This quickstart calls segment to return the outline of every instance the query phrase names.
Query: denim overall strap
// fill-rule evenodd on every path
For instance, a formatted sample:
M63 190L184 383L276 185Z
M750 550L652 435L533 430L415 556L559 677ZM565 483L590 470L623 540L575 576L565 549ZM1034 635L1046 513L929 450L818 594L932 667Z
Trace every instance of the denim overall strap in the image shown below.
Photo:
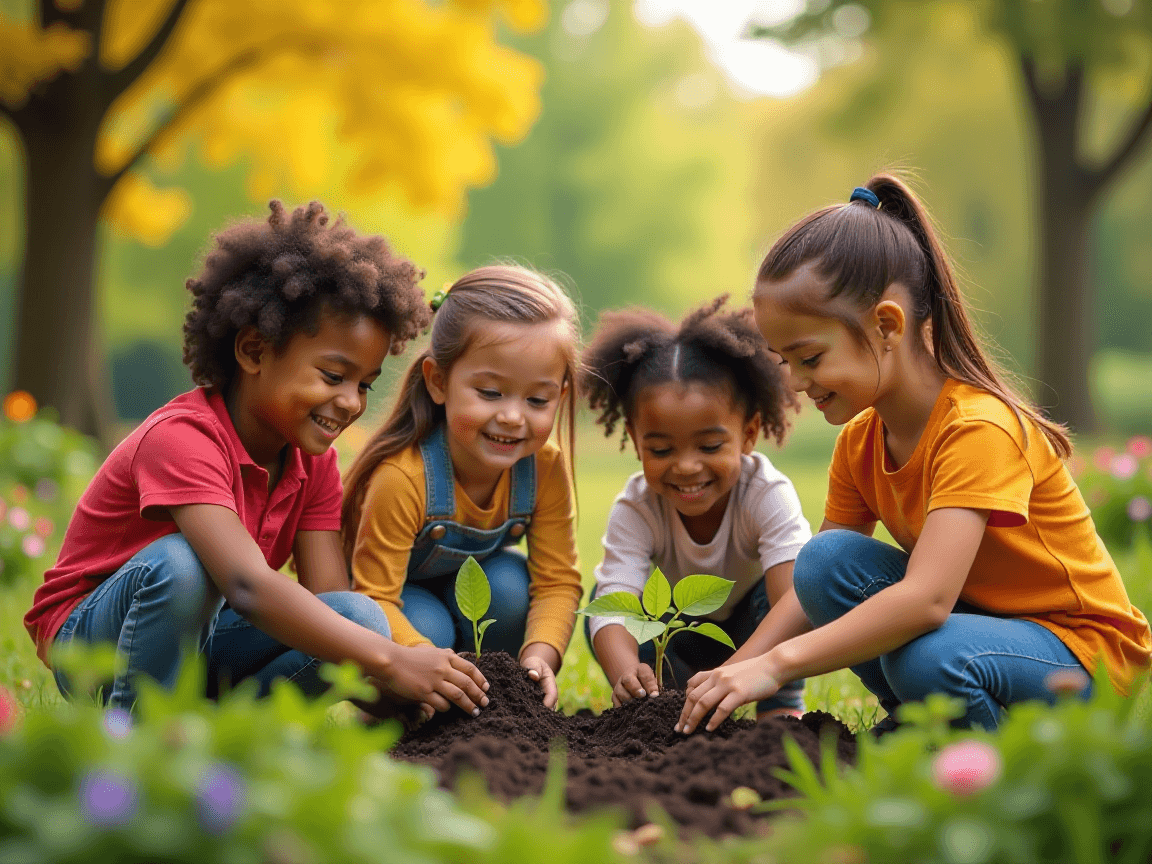
M529 520L534 510L536 499L536 455L532 454L517 461L512 468L510 482L509 505L508 519L520 519Z
M420 450L424 465L426 489L426 520L431 521L437 519L452 519L456 510L454 496L454 473L443 424L438 424L427 437L420 442Z

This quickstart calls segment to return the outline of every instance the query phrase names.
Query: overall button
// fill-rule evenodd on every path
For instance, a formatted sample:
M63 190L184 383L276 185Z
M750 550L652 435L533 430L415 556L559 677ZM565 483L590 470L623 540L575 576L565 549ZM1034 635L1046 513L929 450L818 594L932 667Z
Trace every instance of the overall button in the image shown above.
M511 537L518 538L522 536L525 532L525 525L517 523L509 528L509 534Z
M446 527L442 525L435 525L428 534L432 539L437 540L441 539L446 535L447 531Z

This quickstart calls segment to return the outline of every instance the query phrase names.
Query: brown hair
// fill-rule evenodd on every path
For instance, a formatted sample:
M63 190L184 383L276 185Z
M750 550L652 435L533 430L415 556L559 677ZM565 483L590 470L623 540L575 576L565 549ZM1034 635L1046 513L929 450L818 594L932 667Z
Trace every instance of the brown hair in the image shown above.
M1006 372L985 352L971 322L957 284L954 269L922 204L904 182L889 174L877 174L865 186L880 199L878 208L863 200L827 207L800 220L774 244L758 270L758 286L783 279L809 262L829 285L829 295L817 304L798 297L788 303L800 313L840 319L861 344L869 344L856 315L839 313L826 302L842 295L859 310L873 308L891 283L898 282L909 290L913 301L913 321L917 332L929 321L933 356L939 369L946 375L995 395L1012 410L1027 435L1026 418L1040 430L1063 460L1073 451L1066 428L1048 419L1010 386Z
M582 390L588 395L590 409L600 411L596 421L605 427L605 435L611 435L618 420L631 418L636 396L645 387L671 381L698 381L729 390L733 402L743 410L746 420L759 413L764 434L781 444L788 428L787 409L798 410L799 402L785 382L778 365L756 327L751 308L722 312L727 295L689 313L678 326L652 310L637 308L603 313L597 330L585 352ZM627 432L621 439L621 450L627 443Z
M572 301L554 281L539 273L520 266L501 264L477 268L461 277L450 288L433 320L430 344L413 361L404 378L392 414L364 446L345 475L342 514L343 545L347 559L351 559L361 508L372 475L382 461L420 441L445 419L445 408L433 401L423 378L423 361L430 357L446 375L473 343L484 320L528 325L560 321L566 337L563 349L566 367L565 380L568 392L560 407L561 429L567 423L566 436L561 435L561 446L566 452L569 469L574 477L574 435L579 363L578 314Z
M429 323L430 313L418 283L425 274L405 257L393 254L383 236L359 234L340 219L330 227L323 205L316 201L288 212L279 200L272 200L267 220L247 219L220 231L199 275L185 284L194 297L184 325L184 360L197 384L221 388L227 385L237 369L234 348L237 333L245 326L254 326L279 353L296 332L316 333L322 309L355 318L366 315L379 321L391 336L390 353L397 354Z

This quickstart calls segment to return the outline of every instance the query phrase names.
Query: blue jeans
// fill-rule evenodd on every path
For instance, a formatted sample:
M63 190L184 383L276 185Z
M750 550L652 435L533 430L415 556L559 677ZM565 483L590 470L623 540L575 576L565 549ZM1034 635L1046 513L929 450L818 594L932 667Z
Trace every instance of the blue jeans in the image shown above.
M147 545L101 584L72 611L55 638L55 646L78 640L85 643L114 643L126 661L126 668L103 693L105 704L130 710L136 700L134 677L144 673L169 689L175 685L184 661L192 653L207 653L209 669L219 676L225 669L230 682L253 676L260 682L260 693L266 694L273 679L280 677L294 681L307 695L317 695L328 686L315 675L320 662L271 638L228 609L221 611L222 597L183 535L174 532ZM384 613L374 601L349 591L323 594L318 598L345 617L387 637L390 632ZM55 680L62 694L69 695L71 687L63 672L54 670Z
M701 671L714 669L734 654L733 649L709 637L685 631L676 635L669 641L665 653L665 667L671 674L673 686L684 688L691 677ZM715 623L729 635L737 647L743 645L751 636L768 613L770 607L764 582L761 578L736 605L727 619ZM757 713L783 708L804 710L804 679L798 679L782 686L780 690L770 698L759 701L756 706ZM639 660L655 668L655 644L648 641L639 647ZM593 646L590 629L591 619L585 616L585 633L589 646ZM680 616L687 622L711 620L702 617ZM596 593L594 589L588 602L595 598ZM672 617L670 613L664 616L665 622Z
M483 560L482 566L491 588L491 606L481 619L495 619L483 636L483 650L504 651L517 658L524 641L530 600L527 561L523 554L514 550L506 550ZM474 651L472 624L460 611L455 600L455 573L446 577L423 579L417 583L408 580L402 590L403 613L415 629L439 647L465 651Z
M1003 709L1012 703L1037 699L1053 702L1056 696L1045 688L1045 677L1053 671L1070 668L1084 670L1079 661L1055 634L1039 624L1019 618L999 617L960 601L942 626L918 637L887 654L850 668L891 714L901 702L922 701L928 694L939 692L964 700L968 711L956 724L966 728L974 724L995 731ZM796 560L793 579L798 600L814 627L823 626L904 577L909 557L903 550L853 531L833 530L819 533L803 547Z

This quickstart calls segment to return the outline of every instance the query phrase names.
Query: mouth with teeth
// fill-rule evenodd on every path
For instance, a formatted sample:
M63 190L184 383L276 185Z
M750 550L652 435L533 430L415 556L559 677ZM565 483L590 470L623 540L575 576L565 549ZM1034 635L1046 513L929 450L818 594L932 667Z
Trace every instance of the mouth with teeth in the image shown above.
M496 435L482 431L482 437L499 449L511 450L525 439L520 438Z
M706 488L712 485L713 480L709 480L689 485L668 483L668 485L682 498L687 499L694 499L700 497Z
M823 410L830 402L836 394L833 392L819 397L813 397L813 401L818 409Z
M335 438L343 428L343 424L317 414L311 414L310 419L322 430L326 437Z

